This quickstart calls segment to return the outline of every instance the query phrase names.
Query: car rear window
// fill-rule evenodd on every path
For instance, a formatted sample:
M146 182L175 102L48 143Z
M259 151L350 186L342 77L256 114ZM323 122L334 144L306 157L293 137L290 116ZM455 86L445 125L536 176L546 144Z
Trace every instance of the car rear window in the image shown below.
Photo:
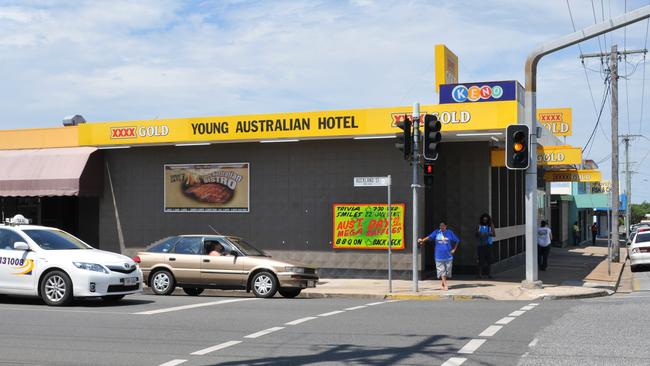
M175 245L174 249L174 253L181 254L201 254L203 245L201 237L184 237Z
M650 242L650 232L641 232L643 233L638 233L635 238L635 243L648 242Z
M171 251L174 245L179 239L178 237L169 237L159 240L160 241L154 243L146 250L147 252L158 253L167 253Z

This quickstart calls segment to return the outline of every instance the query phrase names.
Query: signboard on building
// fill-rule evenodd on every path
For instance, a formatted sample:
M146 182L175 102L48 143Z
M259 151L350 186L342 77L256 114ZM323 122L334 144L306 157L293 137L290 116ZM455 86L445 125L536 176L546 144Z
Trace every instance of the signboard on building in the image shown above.
M538 166L550 166L573 165L580 165L582 162L582 153L581 148L569 146L544 146L537 149L537 158ZM491 167L505 167L505 149L493 149L491 152Z
M443 44L439 44L435 46L435 80L436 92L440 92L440 85L445 84L455 84L459 82L458 73L458 57Z
M601 172L597 170L577 170L569 170L547 171L544 174L544 180L550 182L600 182L602 177L601 176Z
M388 233L389 225L392 229L392 250L405 249L404 234L404 222L405 204L391 204L391 223L389 224L387 217L388 206L384 204L333 204L333 249L366 249L375 250L388 249Z
M479 82L473 83L451 84L440 85L439 103L442 104L484 102L505 101L512 101L517 100L518 87L519 85L517 81L494 81L490 82Z
M250 177L249 170L249 163L216 163L212 164L170 164L164 166L164 212L249 212L250 207L249 202Z
M537 118L540 123L541 124L548 129L556 136L572 136L572 108L546 108L544 109L537 109Z

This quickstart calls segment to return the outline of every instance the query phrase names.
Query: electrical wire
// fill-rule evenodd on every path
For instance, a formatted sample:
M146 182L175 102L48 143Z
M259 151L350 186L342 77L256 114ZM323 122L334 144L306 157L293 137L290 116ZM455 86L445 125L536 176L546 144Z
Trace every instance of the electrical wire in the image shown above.
M610 85L611 84L607 83L604 96L601 104L600 111L599 111L596 123L588 140L582 150L583 153L589 146L592 141L593 138L600 121L606 100L610 90Z

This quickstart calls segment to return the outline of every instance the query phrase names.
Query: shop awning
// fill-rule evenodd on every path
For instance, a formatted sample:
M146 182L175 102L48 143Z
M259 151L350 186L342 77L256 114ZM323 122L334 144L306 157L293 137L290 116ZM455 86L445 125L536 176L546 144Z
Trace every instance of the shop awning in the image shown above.
M98 187L104 182L99 158L90 156L98 149L93 147L75 147L69 148L11 150L0 151L0 197L68 196L89 195L98 193Z

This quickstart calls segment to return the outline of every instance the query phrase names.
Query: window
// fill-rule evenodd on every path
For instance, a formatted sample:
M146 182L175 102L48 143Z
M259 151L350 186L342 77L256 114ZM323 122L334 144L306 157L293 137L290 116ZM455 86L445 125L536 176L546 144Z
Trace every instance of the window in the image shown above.
M202 237L184 237L177 243L174 248L174 252L178 254L201 254L202 250Z
M0 249L9 250L14 250L14 242L26 242L20 235L13 231L5 229L0 229Z
M57 230L35 230L24 230L24 233L27 235L43 249L48 250L58 250L81 249L91 249L91 247L72 235L63 231Z
M635 238L635 243L648 242L650 242L650 233L638 233Z
M158 241L152 244L149 249L145 250L148 252L157 253L167 253L171 251L174 245L179 239L178 237L169 237Z

